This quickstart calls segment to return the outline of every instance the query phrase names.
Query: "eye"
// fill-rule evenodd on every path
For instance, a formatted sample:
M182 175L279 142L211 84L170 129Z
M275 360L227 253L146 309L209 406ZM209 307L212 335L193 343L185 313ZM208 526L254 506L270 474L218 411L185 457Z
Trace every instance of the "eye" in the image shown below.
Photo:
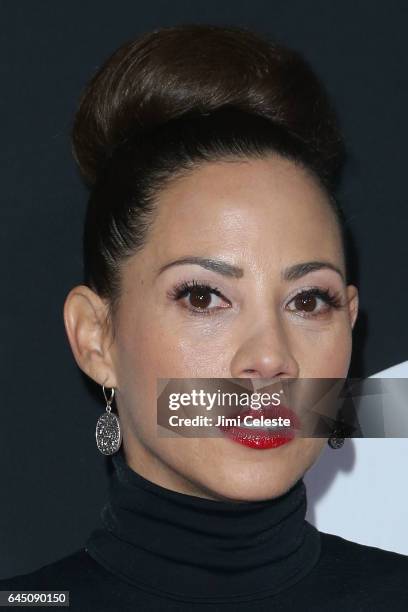
M289 304L294 304L294 309L289 308L289 311L303 313L299 315L306 318L312 318L326 314L333 309L341 309L343 305L340 293L332 293L328 290L324 290L317 287L301 291L290 300Z
M214 311L227 308L232 304L222 294L218 288L194 280L189 282L184 282L178 285L168 294L170 298L176 301L186 300L187 303L186 308L193 314L199 314L210 315L215 313L210 311ZM221 306L222 302L227 303L227 306Z

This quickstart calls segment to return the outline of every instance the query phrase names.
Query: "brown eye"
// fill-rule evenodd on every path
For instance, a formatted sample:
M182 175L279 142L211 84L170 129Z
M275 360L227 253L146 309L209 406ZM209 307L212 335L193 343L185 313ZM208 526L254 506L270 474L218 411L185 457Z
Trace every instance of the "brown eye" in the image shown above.
M295 308L298 310L302 310L308 312L312 312L315 310L317 301L316 296L308 294L299 294L294 300Z
M211 295L211 291L207 288L195 287L189 291L190 295L189 302L194 308L203 309L207 308L211 302L212 298Z
M170 298L183 304L183 307L188 310L191 314L205 315L213 314L223 309L231 307L231 304L216 287L194 281L190 282L184 282L177 286L167 294Z
M314 288L302 291L291 300L289 304L293 304L294 308L289 308L289 311L294 312L298 312L302 317L315 318L319 316L327 315L332 309L339 309L343 307L343 303L339 294L331 294L328 290L324 290L319 288Z

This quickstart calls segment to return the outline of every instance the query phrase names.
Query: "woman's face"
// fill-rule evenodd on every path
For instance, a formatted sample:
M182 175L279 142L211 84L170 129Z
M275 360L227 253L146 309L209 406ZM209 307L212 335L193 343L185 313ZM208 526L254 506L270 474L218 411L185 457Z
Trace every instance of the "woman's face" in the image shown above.
M147 479L180 492L217 499L258 500L278 496L287 491L315 461L327 439L298 437L277 448L250 448L225 437L165 437L157 433L157 378L334 378L347 376L351 356L353 327L357 316L358 300L356 287L346 284L341 274L326 266L291 280L284 280L283 271L296 264L317 261L332 264L345 276L345 266L339 230L325 193L309 173L292 162L274 155L264 159L206 163L168 185L158 197L157 213L144 248L123 263L121 300L118 307L114 341L102 349L97 360L90 348L97 337L90 322L92 309L85 306L84 301L97 307L99 296L81 285L81 307L74 289L67 300L66 321L76 320L77 334L67 328L78 364L100 384L116 388L115 399L122 427L124 448L129 465ZM312 309L302 310L297 294L312 287L318 287L340 296L345 306L337 310L317 297ZM192 263L171 263L190 257L217 260L242 269L242 274L230 275ZM188 291L177 299L177 286L194 282L209 287L202 303Z

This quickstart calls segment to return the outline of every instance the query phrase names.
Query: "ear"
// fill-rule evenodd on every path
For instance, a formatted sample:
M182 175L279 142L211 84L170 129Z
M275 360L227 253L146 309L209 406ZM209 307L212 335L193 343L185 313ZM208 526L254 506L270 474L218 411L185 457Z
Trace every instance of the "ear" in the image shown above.
M348 304L349 310L349 314L352 328L354 328L357 318L358 314L359 302L359 296L357 287L353 285L348 285L347 288Z
M69 342L77 364L86 374L96 382L109 388L116 387L117 383L111 347L113 341L111 325L108 319L108 310L107 303L100 298L95 292L85 285L78 285L69 292L64 303L63 314L64 323Z

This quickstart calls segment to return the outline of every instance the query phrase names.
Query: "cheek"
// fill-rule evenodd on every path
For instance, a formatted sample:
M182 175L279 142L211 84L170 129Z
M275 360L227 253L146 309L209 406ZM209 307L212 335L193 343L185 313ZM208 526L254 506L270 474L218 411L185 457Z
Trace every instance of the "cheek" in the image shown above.
M297 449L297 463L300 468L300 476L306 471L313 465L325 446L327 442L325 438L304 438L300 440Z
M218 339L215 343L188 330L178 329L163 325L163 321L144 325L142 319L123 321L117 335L115 349L117 357L115 361L118 381L118 397L122 397L122 405L136 417L142 413L145 419L147 415L156 414L157 390L157 378L194 378L220 376L220 366L216 356L222 354L221 348L225 340Z
M352 347L352 342L351 329L346 320L332 327L318 332L301 334L297 333L292 343L294 354L300 366L300 377L305 378L346 378L350 363Z
M215 375L220 372L220 356L225 348L225 338L208 339L186 332L183 337L183 330L174 335L174 330L170 333L165 330L161 330L144 338L138 343L139 349L133 356L134 367L143 373L144 379L160 377L164 378L189 377L199 377Z
M167 325L163 316L149 334L144 333L139 335L138 345L140 349L135 357L138 362L140 370L144 372L145 378L158 377L166 378L187 377L202 377L221 376L229 370L225 367L226 349L232 340L231 336L211 327L205 327L202 321L194 320L176 324Z

